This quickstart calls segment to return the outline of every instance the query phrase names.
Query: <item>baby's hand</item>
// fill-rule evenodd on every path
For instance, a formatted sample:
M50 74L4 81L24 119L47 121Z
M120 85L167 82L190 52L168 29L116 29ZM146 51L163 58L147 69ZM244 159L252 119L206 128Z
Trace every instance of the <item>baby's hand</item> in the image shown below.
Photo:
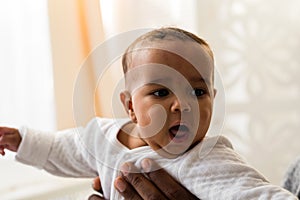
M4 149L8 149L8 150L16 152L17 151L22 138L21 137L19 132L17 129L5 127L0 127L0 154L4 156L5 154L5 153Z

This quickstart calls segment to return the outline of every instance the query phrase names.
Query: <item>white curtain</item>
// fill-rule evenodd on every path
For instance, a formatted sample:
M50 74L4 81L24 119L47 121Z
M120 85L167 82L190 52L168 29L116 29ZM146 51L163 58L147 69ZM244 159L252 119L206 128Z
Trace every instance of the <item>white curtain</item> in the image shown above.
M67 1L53 0L35 0L28 2L18 0L0 1L0 89L1 93L0 104L0 125L17 127L24 125L37 129L46 130L53 130L63 127L70 127L69 122L73 122L72 109L72 103L73 81L80 66L89 50L101 37L101 23L98 0L90 1L80 0L75 2L71 0ZM45 172L13 161L14 153L7 152L5 158L0 157L0 178L6 182L0 183L0 199L20 199L24 200L45 199L87 199L87 195L92 194L91 179L75 179L52 176ZM93 28L87 31L87 24Z
M51 51L50 44L49 27L47 11L47 0L36 0L28 2L17 0L12 1L0 1L0 8L0 90L1 94L0 103L0 125L15 126L26 125L47 130L51 130L55 129L55 121L52 70Z
M24 125L44 130L52 130L56 129L53 89L52 62L47 7L47 0L41 0L26 1L18 0L13 0L11 1L0 1L0 91L1 95L0 100L0 126L8 126L17 127ZM45 175L42 171L17 163L13 160L14 154L8 151L5 157L0 156L0 174L1 180L6 180L0 182L0 199L26 199L28 193L34 194L37 191L41 191L41 183L48 183L47 187L51 188L49 176Z

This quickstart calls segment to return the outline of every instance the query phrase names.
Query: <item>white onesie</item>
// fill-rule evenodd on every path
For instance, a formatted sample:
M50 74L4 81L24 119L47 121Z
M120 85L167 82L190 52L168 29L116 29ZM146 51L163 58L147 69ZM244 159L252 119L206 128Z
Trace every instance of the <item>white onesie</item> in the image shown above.
M286 190L278 186L270 184L261 174L244 162L238 154L234 151L230 142L224 136L214 137L206 137L204 140L189 151L174 159L168 159L160 156L148 146L145 146L129 150L116 139L121 126L129 122L129 119L122 119L118 120L103 118L95 118L84 128L77 128L51 133L47 133L22 127L20 131L22 138L16 157L18 161L43 169L55 175L73 177L93 177L100 176L101 183L105 198L114 200L122 198L112 185L114 180L119 174L120 166L125 162L132 161L139 168L141 160L145 158L152 158L169 173L190 191L202 200L213 200L262 199L270 199L297 200L297 197Z

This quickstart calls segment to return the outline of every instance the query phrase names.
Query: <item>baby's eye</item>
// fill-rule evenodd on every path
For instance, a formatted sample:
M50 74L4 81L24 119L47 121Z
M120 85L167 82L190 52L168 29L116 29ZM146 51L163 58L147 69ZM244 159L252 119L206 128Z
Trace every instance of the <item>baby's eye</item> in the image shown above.
M161 89L159 90L158 90L152 93L154 95L158 97L164 97L170 94L169 90L165 89Z
M205 90L203 89L196 89L198 88L194 89L192 92L192 95L194 95L198 97L204 95L205 94Z

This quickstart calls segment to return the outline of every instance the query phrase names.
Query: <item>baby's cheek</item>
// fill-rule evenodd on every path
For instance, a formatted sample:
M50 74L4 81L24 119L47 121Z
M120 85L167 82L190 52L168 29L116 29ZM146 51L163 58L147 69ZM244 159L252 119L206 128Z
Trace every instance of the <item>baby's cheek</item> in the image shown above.
M143 113L141 113L141 118L139 123L138 124L138 125L140 129L140 133L143 133L143 137L150 137L154 136L162 130L165 124L167 118L167 114L163 106L162 106L158 104L155 104L153 105Z
M212 110L207 108L208 109L203 109L200 113L200 122L199 124L201 128L202 126L202 129L207 129L209 127L211 120L212 114Z
M148 113L148 109L146 109L146 106L142 106L142 105L137 109L135 109L135 113L138 121L139 126L145 126L149 125L151 121L151 117Z

